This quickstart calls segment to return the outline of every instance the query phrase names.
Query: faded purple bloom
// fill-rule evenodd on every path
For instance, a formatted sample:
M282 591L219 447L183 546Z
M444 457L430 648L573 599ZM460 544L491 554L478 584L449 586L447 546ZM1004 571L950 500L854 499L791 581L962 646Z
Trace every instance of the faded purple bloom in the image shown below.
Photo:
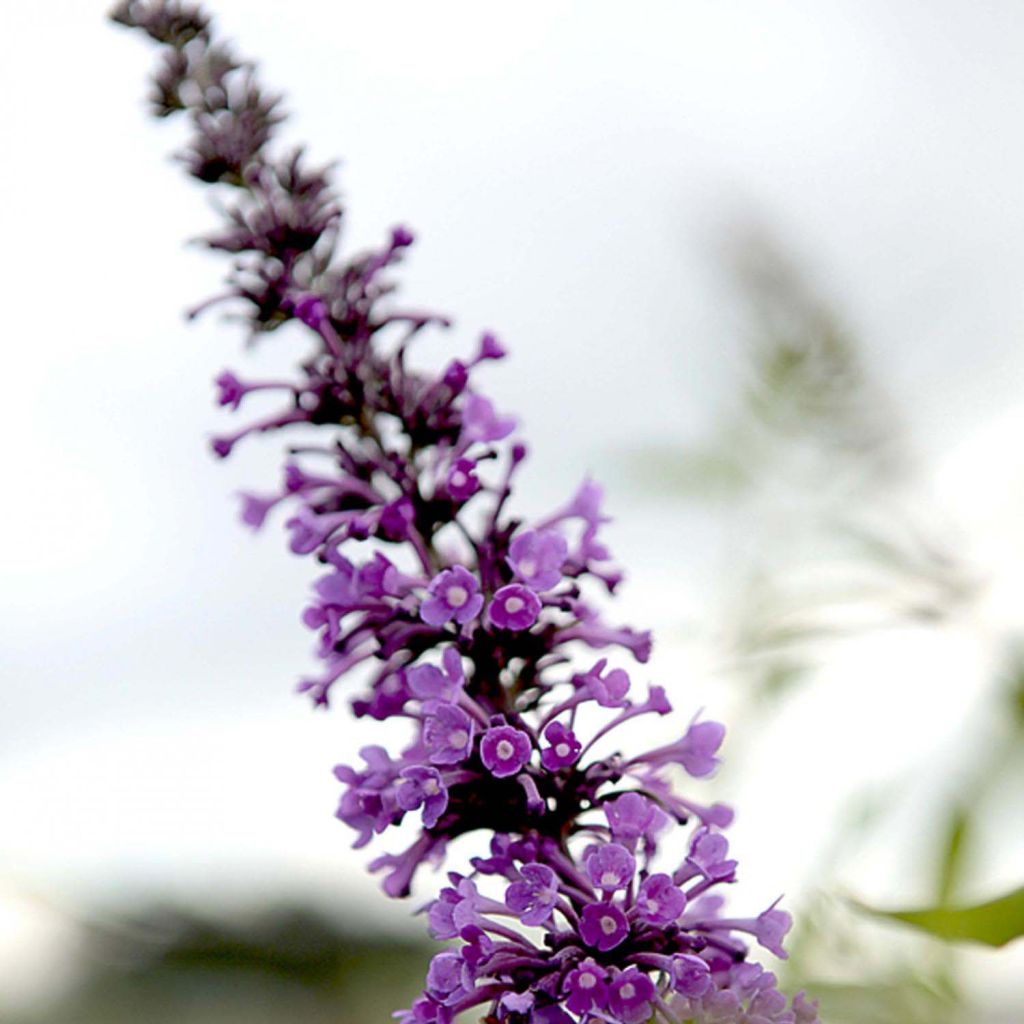
M462 984L463 972L463 963L461 957L455 952L446 951L436 955L431 961L427 975L427 990L432 997L445 1004L452 1005L463 995L465 990Z
M812 1001L808 999L805 992L802 991L797 993L792 1002L792 1006L795 1016L795 1024L815 1024L818 1020L818 1012L819 1002L816 1000Z
M591 1010L603 1010L607 1007L608 995L608 987L606 983L607 971L592 960L586 959L566 977L564 991L568 993L566 1007L574 1013L581 1015Z
M725 734L725 726L713 721L693 722L683 737L675 743L654 750L635 759L650 764L678 763L693 777L704 777L710 775L720 762L717 754Z
M549 771L555 772L571 766L578 760L582 747L580 742L572 731L559 722L551 722L544 731L544 736L550 745L541 750L541 764Z
M422 820L425 828L433 828L448 805L448 793L436 768L415 765L403 769L400 774L401 781L396 790L397 803L403 810L412 811L422 806Z
M530 530L517 535L510 544L508 563L519 580L538 592L546 591L556 586L562 579L562 567L568 555L568 545L561 535L551 530L536 531Z
M630 688L630 679L625 670L618 668L604 672L608 659L600 659L587 673L576 678L577 684L585 688L602 707L620 707L625 705Z
M689 854L684 867L677 872L676 881L683 881L698 874L709 880L728 880L734 878L737 861L728 859L729 844L725 836L706 827L697 830L691 838Z
M465 711L453 705L441 703L435 706L431 714L426 717L423 732L423 738L429 753L430 763L445 765L456 764L466 759L472 750L474 733L474 723Z
M487 610L487 619L492 626L513 631L521 631L527 629L535 623L540 613L541 603L536 594L527 587L517 584L511 584L498 589Z
M656 989L649 977L633 965L614 977L609 987L608 1004L610 1011L625 1024L639 1024L648 1020L652 1013L652 1003L656 996Z
M788 912L772 908L760 914L756 921L756 926L753 933L760 944L781 959L785 959L789 956L783 947L783 940L792 927L792 917Z
M475 442L492 442L501 440L508 436L516 427L515 418L498 416L491 401L483 396L472 393L466 400L463 410L461 445L464 448Z
M672 958L671 969L672 986L676 992L687 997L699 997L704 995L712 985L711 975L708 963L700 957L690 954L678 954Z
M242 502L241 518L244 523L254 529L260 529L270 511L281 500L280 496L274 495L265 497L244 492L241 496Z
M606 894L626 888L633 879L636 869L636 861L630 852L617 843L609 843L597 848L586 857L585 864L586 872L592 883Z
M615 800L604 805L605 814L614 837L629 843L634 843L650 831L657 823L657 808L648 798L636 793L626 792Z
M421 700L434 700L453 701L464 686L465 682L461 659L456 647L446 647L442 655L443 670L433 665L417 665L405 671L411 693Z
M679 918L686 906L686 896L673 882L668 874L658 873L647 877L640 886L636 899L637 915L646 923L660 927L670 924Z
M622 911L612 903L603 902L590 904L584 908L580 918L580 934L584 942L589 946L603 952L613 949L624 941L629 933L628 921Z
M531 926L541 925L551 917L557 900L558 890L557 878L552 869L542 864L524 864L520 871L520 880L514 882L506 889L505 902L509 908L517 913L524 924Z
M485 766L496 778L504 778L518 773L528 762L532 751L531 739L526 733L506 725L489 728L483 735L480 747L480 756Z
M535 996L529 992L511 992L503 995L499 1002L499 1018L503 1017L502 1010L507 1014L525 1014L534 1006Z
M461 625L477 616L483 606L484 598L479 592L479 584L475 576L460 565L443 571L433 578L428 587L428 596L421 605L420 614L423 621L432 626L441 626L453 619Z

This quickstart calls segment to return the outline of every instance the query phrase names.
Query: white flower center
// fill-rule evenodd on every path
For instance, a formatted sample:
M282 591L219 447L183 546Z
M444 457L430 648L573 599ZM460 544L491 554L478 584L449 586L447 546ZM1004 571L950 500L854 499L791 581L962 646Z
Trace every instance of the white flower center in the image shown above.
M525 607L525 603L523 599L517 596L512 596L505 601L505 611L510 614L514 614L521 610Z
M537 563L532 559L525 559L519 563L518 567L521 575L528 578L536 573L537 569Z
M423 788L424 793L429 796L435 795L440 792L440 787L436 779L430 778L425 781Z
M508 760L514 755L514 749L512 743L507 740L501 740L496 747L496 751L497 755L500 760Z
M564 743L560 743L555 748L555 752L558 757L563 758L568 757L570 753L570 748L568 744Z
M579 980L579 987L583 989L590 989L596 986L597 982L597 978L591 973L587 972L582 974Z
M658 901L649 897L645 902L646 909L651 913L657 913L660 909L660 905Z
M607 935L613 934L618 929L618 923L615 918L609 915L601 918L600 923L601 930Z
M614 871L606 871L601 877L601 883L602 887L614 887L618 881L618 877Z
M454 608L458 608L464 605L468 599L468 592L464 587L456 585L449 588L447 592L446 599L449 606Z
M450 482L454 487L459 488L463 487L467 483L467 478L465 474L459 471L452 473L450 478Z
M635 986L631 983L625 983L620 990L620 995L625 1000L629 1000L633 998L635 994Z
M468 733L463 729L458 729L450 733L448 743L454 749L460 749L464 747L468 740Z

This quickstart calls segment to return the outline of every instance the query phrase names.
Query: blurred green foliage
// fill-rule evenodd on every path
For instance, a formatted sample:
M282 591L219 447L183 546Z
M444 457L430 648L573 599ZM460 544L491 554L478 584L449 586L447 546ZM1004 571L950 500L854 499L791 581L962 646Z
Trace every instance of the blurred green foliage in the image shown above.
M731 677L749 698L743 705L758 714L801 685L811 685L839 649L833 642L907 624L928 628L950 621L970 608L982 589L974 571L961 555L957 536L920 497L914 462L898 410L876 380L857 337L767 233L752 229L736 232L728 249L728 265L745 328L736 391L704 443L695 447L668 444L650 448L633 461L648 488L690 502L711 502L725 530L734 583L725 601L719 633ZM790 987L805 987L821 999L823 1019L833 1024L972 1024L978 1019L961 989L958 949L938 939L966 939L1002 945L1024 931L1024 896L1021 891L966 908L957 902L969 872L990 787L1010 770L1020 774L1024 735L1024 650L1002 652L1007 678L989 718L997 723L991 734L972 738L978 752L969 783L949 778L942 826L933 838L934 906L919 911L867 912L850 899L822 892L799 908L786 975ZM853 862L869 838L882 839L886 812L898 794L890 787L851 812L825 859L825 874L835 877L841 864ZM991 1024L1018 1024L1024 1014L1009 1010ZM902 867L919 878L920 863ZM892 924L912 925L921 936Z
M429 947L375 935L357 927L342 927L324 915L308 908L279 906L229 918L205 916L179 908L156 907L88 926L87 969L79 984L59 1002L33 1014L11 1019L5 1024L370 1024L387 1022L395 1009L409 1004L419 988L430 953Z

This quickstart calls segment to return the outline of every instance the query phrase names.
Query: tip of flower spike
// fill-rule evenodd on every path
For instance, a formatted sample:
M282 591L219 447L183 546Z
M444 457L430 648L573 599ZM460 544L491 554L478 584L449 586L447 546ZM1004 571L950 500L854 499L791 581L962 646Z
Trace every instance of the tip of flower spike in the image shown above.
M234 444L234 440L227 438L213 438L210 442L211 449L219 458L225 458L230 455Z
M392 228L391 237L391 244L393 248L403 248L412 245L415 240L415 235L410 229L403 225L399 225Z

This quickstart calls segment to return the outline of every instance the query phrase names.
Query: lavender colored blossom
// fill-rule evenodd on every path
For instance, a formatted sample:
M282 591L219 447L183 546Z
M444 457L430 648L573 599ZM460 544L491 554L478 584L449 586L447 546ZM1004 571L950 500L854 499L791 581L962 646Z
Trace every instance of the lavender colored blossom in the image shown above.
M433 768L413 764L400 772L401 781L396 788L396 801L403 810L410 811L423 807L422 820L425 828L433 828L448 805L448 795L439 772Z
M636 900L637 914L641 921L654 926L662 927L672 923L679 918L686 906L686 897L682 890L672 882L671 877L664 873L655 873L647 877L642 883L638 891Z
M505 900L508 907L517 913L524 924L531 926L541 925L552 917L559 892L557 877L551 868L541 863L524 864L520 871L520 879L512 883L506 891Z
M528 629L536 622L541 610L541 602L537 595L529 588L518 584L510 584L499 589L495 594L487 610L487 617L489 624L497 628L516 632Z
M620 908L612 903L590 903L584 909L580 919L580 935L584 943L590 948L606 952L623 943L629 934L629 927L626 917Z
M472 750L475 727L471 718L460 708L444 703L434 706L431 712L426 716L423 729L423 741L429 753L430 763L437 765L453 765L465 760Z
M636 860L628 850L614 842L596 848L589 853L584 862L586 872L592 884L603 891L605 895L625 888L632 882L636 869Z
M530 737L526 733L506 725L498 725L487 730L483 735L480 746L481 759L486 768L497 778L504 778L518 773L527 763L532 752Z
M402 305L392 276L415 240L407 227L394 227L372 250L343 251L344 210L329 169L311 165L301 150L279 151L280 101L261 86L253 66L216 37L211 20L198 6L173 0L121 0L112 17L149 35L164 51L151 98L156 116L186 118L191 130L180 161L195 181L215 190L224 221L204 241L233 260L226 289L191 313L224 303L242 317L254 342L287 325L304 336L311 352L287 379L252 381L229 369L216 378L217 402L231 415L246 414L255 390L278 408L213 438L213 452L225 458L256 435L291 437L278 487L243 496L242 520L254 529L280 517L293 554L309 559L314 583L301 621L313 634L318 668L298 683L315 707L328 708L346 685L355 715L389 723L389 749L371 743L359 751L361 763L334 769L342 788L336 815L353 833L357 848L405 834L405 847L370 862L388 896L410 896L424 866L441 866L451 840L482 841L468 876L453 873L426 911L431 936L452 944L430 962L423 993L398 1018L401 1024L450 1024L463 1012L503 1024L645 1024L655 1012L698 1024L817 1024L816 1006L800 994L791 1003L778 990L775 978L750 959L751 939L780 957L791 917L778 907L726 916L720 892L737 878L724 835L732 809L700 804L675 788L677 766L700 778L715 770L724 731L716 722L694 721L676 741L637 754L618 730L636 719L673 713L666 690L654 685L640 697L617 658L650 659L651 633L607 620L601 603L623 580L601 533L608 520L600 486L587 478L549 513L529 521L513 509L527 448L512 436L517 425L478 388L476 368L506 355L494 335L483 332L470 356L453 355L439 372L420 369L412 351L425 337L450 327L448 316ZM668 859L665 836L692 828L682 861ZM622 737L621 751L600 755L608 736Z
M635 966L630 966L624 971L616 975L609 988L608 1006L616 1018L626 1024L639 1024L648 1020L652 1013L652 1004L656 996L656 989L649 977Z
M575 1014L582 1015L592 1010L605 1010L608 1003L608 987L606 982L607 970L588 958L566 976L563 991L567 993L566 1007Z
M551 772L556 772L562 769L570 767L579 757L582 750L582 745L574 733L560 722L554 721L544 729L544 737L548 744L541 752L541 761L544 768Z
M479 592L479 585L475 577L463 567L458 565L440 573L432 579L428 588L429 597L421 604L420 613L422 620L432 626L440 626L454 619L458 624L463 624L477 616L483 606L484 598Z
M519 534L512 540L507 561L518 579L538 593L555 588L562 578L562 567L568 555L568 546L565 538L553 530L537 531L530 530Z

